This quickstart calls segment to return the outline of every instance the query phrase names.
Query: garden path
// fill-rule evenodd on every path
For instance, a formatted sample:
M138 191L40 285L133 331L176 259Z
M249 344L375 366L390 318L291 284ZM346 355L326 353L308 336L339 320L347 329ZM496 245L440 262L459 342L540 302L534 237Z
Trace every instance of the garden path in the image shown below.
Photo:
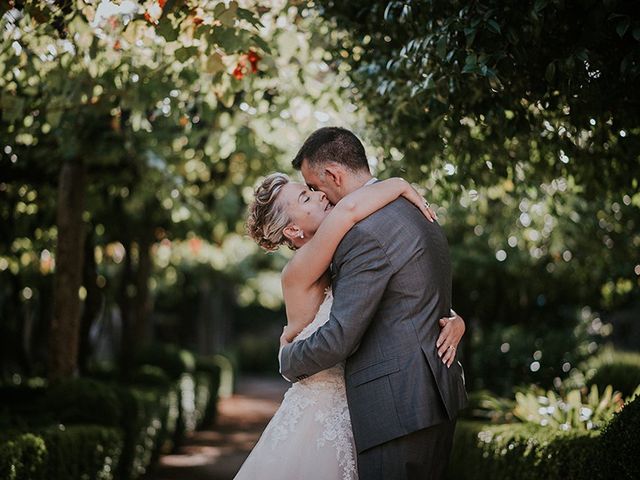
M215 425L208 426L203 430L189 434L176 454L163 455L158 464L145 476L145 480L231 480L257 441L264 428L278 407L289 384L282 379L278 378L243 377L239 379L235 394L228 398L224 398L219 401L219 416Z

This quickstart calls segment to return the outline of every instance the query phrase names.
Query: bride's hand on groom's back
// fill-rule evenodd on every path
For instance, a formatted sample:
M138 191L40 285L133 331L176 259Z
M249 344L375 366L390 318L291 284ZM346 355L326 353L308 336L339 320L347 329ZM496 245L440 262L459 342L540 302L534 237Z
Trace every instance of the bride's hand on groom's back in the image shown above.
M444 364L450 367L455 359L457 348L460 341L466 329L464 320L452 310L453 316L440 319L439 323L442 330L436 344L436 348L438 348L438 354Z

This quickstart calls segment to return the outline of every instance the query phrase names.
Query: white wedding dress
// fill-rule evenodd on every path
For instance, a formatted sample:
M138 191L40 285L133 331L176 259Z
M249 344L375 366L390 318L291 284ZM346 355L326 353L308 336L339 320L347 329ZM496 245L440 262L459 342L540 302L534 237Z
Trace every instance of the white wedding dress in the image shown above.
M339 364L296 383L286 392L282 403L234 480L357 480L357 472L354 443L346 396L343 364ZM298 335L294 341L306 338L328 320L333 299L331 291L327 290L325 298L312 322Z

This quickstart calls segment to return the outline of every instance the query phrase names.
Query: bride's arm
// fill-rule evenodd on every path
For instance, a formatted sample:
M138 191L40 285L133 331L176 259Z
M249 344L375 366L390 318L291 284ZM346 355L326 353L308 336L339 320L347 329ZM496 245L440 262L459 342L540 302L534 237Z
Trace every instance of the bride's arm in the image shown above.
M293 285L298 292L303 292L315 285L328 268L337 247L346 233L358 222L390 203L402 195L419 208L428 220L434 221L435 216L426 203L423 197L406 181L400 178L392 178L387 180L365 186L349 194L339 201L321 224L311 240L298 250L283 272L282 281L284 289Z

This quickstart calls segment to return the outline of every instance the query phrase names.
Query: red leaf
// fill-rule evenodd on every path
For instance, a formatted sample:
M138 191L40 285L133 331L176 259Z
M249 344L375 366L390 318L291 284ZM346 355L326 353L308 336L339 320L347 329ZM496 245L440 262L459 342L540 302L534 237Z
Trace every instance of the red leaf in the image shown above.
M113 49L116 50L116 51L121 50L121 44L120 40L116 40L113 46Z
M168 0L158 0L158 5L159 3L160 8L164 9L165 4L166 6L166 1Z
M256 73L258 70L258 62L263 58L254 51L248 51L250 52L246 55L251 65L251 69L252 73Z
M239 62L233 71L232 75L238 80L241 80L244 76L244 62Z
M150 12L146 12L144 13L144 17L150 24L155 25L159 24L158 23L158 20L152 17L149 13Z
M203 19L201 17L197 17L197 16L193 18L193 23L197 26L203 23Z

